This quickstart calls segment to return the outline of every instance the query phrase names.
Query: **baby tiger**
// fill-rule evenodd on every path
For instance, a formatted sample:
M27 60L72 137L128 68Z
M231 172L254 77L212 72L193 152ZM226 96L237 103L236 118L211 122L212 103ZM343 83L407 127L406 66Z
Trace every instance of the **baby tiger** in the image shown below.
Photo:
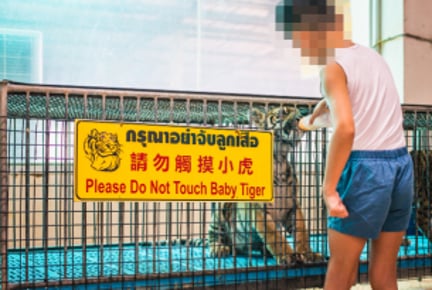
M287 105L271 109L266 113L254 108L250 113L251 120L258 128L273 131L274 141L273 163L274 203L250 203L246 202L232 203L227 202L216 204L216 208L212 212L211 223L208 232L211 256L222 257L231 254L249 254L253 251L259 251L263 254L273 256L279 264L290 265L297 262L323 261L322 256L311 251L309 244L309 235L306 228L304 216L296 198L297 180L292 168L288 161L288 155L301 139L303 133L298 127L298 121L301 116L299 111L295 107ZM295 252L291 247L286 238L286 233L295 231Z

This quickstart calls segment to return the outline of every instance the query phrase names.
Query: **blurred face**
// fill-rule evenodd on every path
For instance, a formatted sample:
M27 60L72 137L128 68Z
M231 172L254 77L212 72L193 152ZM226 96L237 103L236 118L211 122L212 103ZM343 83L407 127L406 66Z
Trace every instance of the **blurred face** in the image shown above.
M335 22L322 25L318 23L312 23L315 25L314 30L298 30L292 32L293 47L300 48L302 57L307 57L311 64L323 65L327 63L334 55L335 48L343 47L346 42L344 38L343 21L343 15L335 15Z

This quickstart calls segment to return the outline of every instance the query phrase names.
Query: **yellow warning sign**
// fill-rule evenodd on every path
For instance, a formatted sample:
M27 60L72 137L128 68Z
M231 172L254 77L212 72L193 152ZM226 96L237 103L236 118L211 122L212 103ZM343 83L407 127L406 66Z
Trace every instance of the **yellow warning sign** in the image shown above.
M238 201L272 201L273 196L272 165L272 133L267 131L224 129L215 128L135 123L124 123L88 120L75 120L75 127L74 169L75 191L75 200L86 201Z

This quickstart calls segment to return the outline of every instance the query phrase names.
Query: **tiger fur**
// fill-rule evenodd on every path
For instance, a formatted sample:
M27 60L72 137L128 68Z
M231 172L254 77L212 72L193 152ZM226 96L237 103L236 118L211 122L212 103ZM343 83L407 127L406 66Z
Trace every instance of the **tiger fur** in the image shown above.
M432 151L428 150L416 150L410 152L414 165L415 197L415 216L417 227L430 242L432 242L432 204L431 206L432 198Z
M216 204L217 208L212 211L212 218L208 233L208 240L210 248L210 254L215 257L222 257L231 254L249 255L252 251L260 251L264 256L269 254L275 258L278 264L285 264L289 265L298 262L305 262L320 261L324 258L320 255L312 252L309 245L309 236L302 211L296 199L297 181L292 168L288 161L288 155L301 139L303 132L297 128L298 121L301 116L298 110L292 106L284 106L271 109L267 114L257 109L251 111L251 120L258 128L273 131L274 141L273 163L274 203L250 203L246 202L232 203L227 202ZM291 247L286 238L286 233L295 231L295 252Z

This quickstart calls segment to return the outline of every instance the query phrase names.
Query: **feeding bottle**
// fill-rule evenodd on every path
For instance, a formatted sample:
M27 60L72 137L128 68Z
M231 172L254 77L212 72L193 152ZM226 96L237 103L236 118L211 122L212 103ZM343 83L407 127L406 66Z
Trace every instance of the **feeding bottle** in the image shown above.
M322 128L327 128L332 127L332 121L331 123L330 112L319 115L311 125L310 122L311 115L308 115L300 119L299 124L298 126L301 130L306 131L316 130Z

